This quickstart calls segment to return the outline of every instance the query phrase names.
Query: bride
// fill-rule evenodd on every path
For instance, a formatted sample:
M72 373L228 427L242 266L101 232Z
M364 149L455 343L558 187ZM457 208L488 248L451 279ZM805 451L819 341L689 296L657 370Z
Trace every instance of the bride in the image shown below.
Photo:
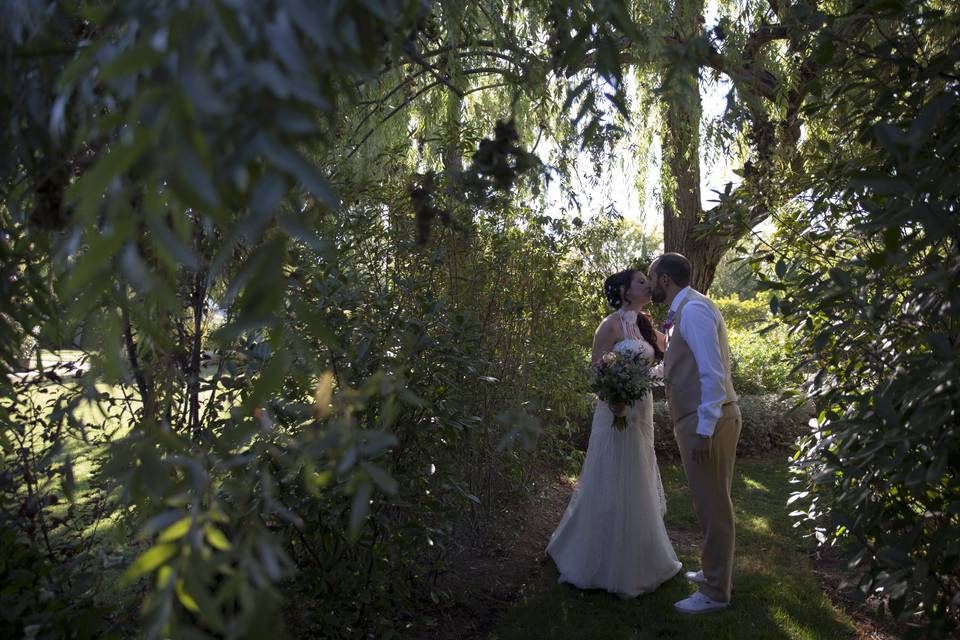
M614 413L606 403L598 401L594 414L586 457L577 486L559 525L552 535L546 550L558 567L561 581L583 589L598 588L626 597L652 592L678 572L681 567L667 534L663 521L666 505L654 449L653 406L651 394L627 407L614 407L618 412L627 410L627 427L620 432L612 427ZM629 269L610 276L604 283L604 292L608 302L616 311L602 321L595 333L591 365L596 366L606 352L633 350L644 352L651 360L662 361L665 336L655 331L649 318L641 309L651 300L647 279L641 270Z

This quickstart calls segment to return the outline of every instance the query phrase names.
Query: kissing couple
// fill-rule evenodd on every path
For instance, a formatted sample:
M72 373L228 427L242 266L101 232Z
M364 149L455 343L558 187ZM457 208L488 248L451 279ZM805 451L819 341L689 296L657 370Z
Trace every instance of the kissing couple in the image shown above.
M591 366L600 366L606 353L640 352L663 379L675 435L702 534L700 568L684 574L698 589L673 606L684 614L701 614L723 610L731 601L735 533L731 489L736 449L741 429L741 416L731 378L730 353L725 323L716 305L706 296L690 287L691 265L685 256L668 252L654 260L647 273L633 268L608 276L602 289L612 312L601 321L594 335ZM653 591L682 570L664 525L666 503L654 447L653 400L650 392L630 405L611 406L599 400L594 413L587 452L576 489L546 549L560 571L560 580L582 589L602 589L629 599ZM659 332L644 307L651 302L668 304L669 310ZM626 414L626 429L613 428L614 416Z

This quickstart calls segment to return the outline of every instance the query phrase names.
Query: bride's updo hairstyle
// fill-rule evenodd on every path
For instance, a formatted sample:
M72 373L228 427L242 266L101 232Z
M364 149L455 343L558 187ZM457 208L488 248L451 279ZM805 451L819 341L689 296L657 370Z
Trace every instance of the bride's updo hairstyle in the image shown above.
M625 292L630 288L634 275L639 269L626 269L607 277L603 285L604 295L609 306L617 310L631 302ZM652 317L644 311L639 311L637 315L637 325L641 335L653 348L655 361L660 362L663 358L663 354L658 345L652 321Z
M627 269L614 274L608 277L604 282L603 288L605 297L609 306L618 311L625 303L629 304L629 299L624 300L625 291L630 287L635 270L633 269Z

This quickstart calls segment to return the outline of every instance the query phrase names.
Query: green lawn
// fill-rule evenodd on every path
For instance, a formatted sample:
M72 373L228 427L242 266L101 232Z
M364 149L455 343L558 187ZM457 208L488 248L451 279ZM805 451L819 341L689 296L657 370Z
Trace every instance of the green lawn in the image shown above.
M491 638L498 640L538 638L591 640L664 638L759 639L788 638L792 639L851 638L855 634L850 620L830 603L811 571L803 548L808 544L793 527L784 504L790 490L785 456L770 458L739 460L734 487L738 532L733 603L729 609L713 615L688 616L677 613L671 604L696 590L680 574L653 593L628 602L601 591L582 591L557 582L558 573L551 560L542 564L540 573L527 584L519 601L505 612ZM681 466L665 463L662 472L668 503L667 524L685 569L698 567L696 521Z

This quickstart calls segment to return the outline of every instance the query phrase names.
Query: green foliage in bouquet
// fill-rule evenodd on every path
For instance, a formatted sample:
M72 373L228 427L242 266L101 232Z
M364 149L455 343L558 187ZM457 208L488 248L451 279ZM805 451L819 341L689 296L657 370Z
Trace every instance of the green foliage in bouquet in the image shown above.
M609 405L629 405L641 399L652 391L653 381L650 371L651 364L644 354L632 350L622 351L614 350L603 355L600 363L589 368L589 387L601 401ZM621 431L627 427L626 414L614 412L613 427Z

